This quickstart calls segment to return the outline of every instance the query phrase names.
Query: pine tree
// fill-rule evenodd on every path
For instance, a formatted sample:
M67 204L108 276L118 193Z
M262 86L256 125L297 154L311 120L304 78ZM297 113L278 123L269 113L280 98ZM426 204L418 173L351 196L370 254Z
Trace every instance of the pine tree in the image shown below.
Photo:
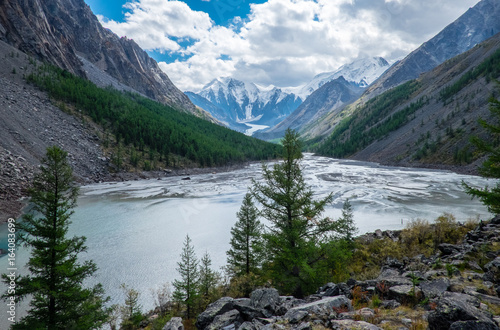
M67 238L68 229L79 190L74 184L72 170L67 160L67 153L55 146L48 148L39 174L35 176L33 187L30 191L31 201L34 206L34 211L41 216L28 213L18 225L19 232L24 232L18 238L31 248L31 256L27 264L30 275L18 276L15 297L20 300L31 296L30 310L17 324L13 325L13 329L65 329L69 328L88 329L99 328L106 320L109 310L103 307L108 298L103 298L103 290L100 284L90 288L84 288L82 282L97 270L96 264L89 260L78 264L78 255L86 250L85 237ZM6 273L2 276L6 281Z
M354 221L353 212L352 206L349 200L346 200L343 205L342 215L336 223L336 231L338 238L346 240L346 242L352 245L354 242L354 236L357 232L357 228Z
M258 219L258 211L253 203L251 194L247 193L244 198L242 205L237 215L238 220L235 225L231 230L230 250L225 253L228 255L227 262L232 272L237 275L256 273L261 265L263 258L261 237L263 232L263 226Z
M276 164L271 169L264 165L263 170L264 183L253 181L252 195L262 206L260 214L270 222L269 232L263 235L266 242L268 265L274 285L285 294L293 294L297 297L302 297L305 293L310 292L319 286L317 273L322 261L326 259L326 247L333 232L336 228L336 224L328 218L320 218L326 204L332 201L332 194L318 201L313 200L313 190L305 183L300 162L302 157L301 146L297 133L288 128L282 141L284 161Z
M499 143L500 137L500 124L492 124L484 120L480 120L480 124L491 134L491 139L487 141L478 137L472 138L472 142L480 152L483 152L489 155L487 159L482 165L479 170L480 174L485 177L492 178L500 178L500 147ZM491 188L487 187L480 189L472 187L464 182L462 183L467 193L473 197L479 198L492 214L500 214L500 182L497 182L495 186ZM500 99L490 98L490 112L500 120Z
M212 259L206 251L201 260L199 272L200 276L199 287L199 293L202 299L202 304L201 308L203 311L210 302L210 298L216 286L219 281L220 276L217 272L211 269Z
M199 262L198 261L193 247L191 244L191 240L187 234L181 256L181 260L178 264L177 270L181 276L181 280L174 280L173 284L174 288L173 296L175 301L186 306L187 312L187 318L190 319L193 315L193 308L198 297L198 292L200 276L198 266Z
M124 284L122 284L121 287L124 291L125 295L125 301L123 306L120 306L120 310L122 318L121 326L120 328L124 330L131 329L129 330L136 329L143 318L141 311L141 306L139 303L139 298L140 294L137 290L130 288Z

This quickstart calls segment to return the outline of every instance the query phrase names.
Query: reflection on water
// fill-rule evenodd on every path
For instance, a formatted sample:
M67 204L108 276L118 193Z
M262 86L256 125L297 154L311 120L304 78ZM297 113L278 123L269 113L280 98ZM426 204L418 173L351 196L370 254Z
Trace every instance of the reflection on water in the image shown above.
M145 310L153 307L153 299L149 291L177 277L176 269L185 235L190 234L199 258L207 251L211 255L214 267L224 266L226 258L225 251L229 248L230 230L236 220L236 214L252 178L260 179L261 164L253 164L243 169L228 173L191 176L191 180L183 181L178 177L150 180L97 184L82 187L78 205L72 218L71 235L83 235L87 237L88 252L81 257L93 259L99 267L97 277L91 280L91 284L101 282L114 303L122 303L124 298L119 288L121 282L142 292L141 302ZM400 222L415 218L425 218L431 221L444 212L451 212L461 221L479 215L484 218L488 217L486 209L477 201L473 201L463 192L461 185L462 179L476 186L484 186L487 181L481 178L461 175L449 172L385 167L376 164L350 161L342 161L306 155L303 165L307 183L312 186L317 198L333 193L335 201L326 209L326 215L337 218L344 201L349 198L354 208L354 217L361 233L378 229L399 229L404 226ZM20 250L17 260L19 264L27 260L28 252ZM5 243L6 229L1 227L0 244ZM0 258L0 271L6 270L6 258Z

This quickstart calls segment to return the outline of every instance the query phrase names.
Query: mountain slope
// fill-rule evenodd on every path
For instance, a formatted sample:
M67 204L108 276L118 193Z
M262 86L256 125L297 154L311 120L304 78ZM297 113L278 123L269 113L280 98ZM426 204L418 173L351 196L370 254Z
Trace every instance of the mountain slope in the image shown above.
M500 78L500 33L467 52L449 60L415 80L410 81L373 98L355 110L347 108L346 113L352 113L349 117L341 121L335 128L332 133L317 149L318 153L335 157L344 157L404 166L416 166L428 164L453 166L470 164L477 158L468 142L470 135L482 134L483 130L477 122L478 117L489 119L488 102L491 95L498 95L498 87L493 80Z
M496 0L482 0L477 5L470 9L455 21L449 25L434 37L423 44L401 61L393 66L378 79L365 93L367 98L378 95L389 88L396 86L406 81L417 78L421 73L429 71L445 61L466 51L485 40L500 32L500 1Z
M269 129L255 133L254 136L265 140L271 140L282 137L287 128L291 128L295 130L299 130L305 126L313 123L322 117L328 112L333 112L340 111L347 104L351 103L360 96L364 89L352 83L345 80L343 76L326 83L312 94L291 114L284 120L277 125Z
M290 127L302 133L304 130L313 129L321 122L321 118L329 114L336 114L343 109L344 106L356 100L366 88L371 83L389 68L389 63L384 59L380 57L369 58L359 59L351 63L341 66L338 70L317 75L307 84L299 89L296 93L305 100L293 113L284 120L273 127L257 132L255 136L265 140L271 140L282 137L286 129Z
M55 0L47 1L35 0L31 1L11 0L5 0L0 7L0 39L20 50L35 57L40 60L49 62L78 75L90 79L99 85L103 76L109 75L121 83L148 97L182 110L196 113L195 107L183 93L174 86L166 74L158 67L157 63L132 40L125 38L120 38L109 30L103 28L88 6L81 0ZM86 70L80 57L88 61L87 65L91 64L99 70ZM102 74L94 74L100 70Z

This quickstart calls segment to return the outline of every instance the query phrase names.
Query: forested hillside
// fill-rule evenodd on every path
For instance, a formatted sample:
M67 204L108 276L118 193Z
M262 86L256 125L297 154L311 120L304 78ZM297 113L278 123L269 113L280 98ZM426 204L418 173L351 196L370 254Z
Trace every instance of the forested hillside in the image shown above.
M202 167L222 166L237 162L275 158L277 154L278 146L248 137L242 134L211 123L189 114L179 112L170 107L132 93L124 93L111 89L105 89L99 88L89 81L78 77L66 71L50 65L43 65L27 77L28 81L33 83L45 90L55 99L62 102L63 110L68 110L66 104L73 106L79 111L112 132L118 145L133 146L137 151L132 150L130 157L132 165L137 165L146 152L149 152L149 162L156 158L168 164L179 157Z
M360 106L350 106L344 113L345 118L338 123L330 136L323 141L310 141L311 148L321 154L341 158L347 157L400 165L438 164L455 165L467 165L481 157L468 143L470 136L481 134L482 129L478 123L480 117L488 118L488 100L497 93L498 86L495 82L500 76L500 34L465 53L444 63L440 66L416 79L392 89L368 101Z

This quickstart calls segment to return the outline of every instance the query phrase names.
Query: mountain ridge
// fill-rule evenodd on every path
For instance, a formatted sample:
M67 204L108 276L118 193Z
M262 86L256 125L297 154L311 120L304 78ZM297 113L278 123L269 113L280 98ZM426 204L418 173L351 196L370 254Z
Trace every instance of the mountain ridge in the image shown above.
M390 88L396 86L406 81L417 78L420 74L429 71L445 61L470 49L475 45L493 36L500 31L500 2L495 0L482 0L473 7L468 10L456 20L447 26L435 36L423 44L389 69L369 87L365 94L366 99L377 95Z
M491 95L499 96L494 81L500 78L500 32L498 34L466 52L446 61L434 69L415 79L387 91L362 104L355 105L356 111L352 109L354 105L347 106L346 113L351 115L335 126L332 134L316 149L320 154L336 157L346 157L358 160L369 161L395 166L464 168L470 173L476 173L476 167L481 161L479 155L474 154L473 149L468 142L470 136L483 134L484 130L478 123L478 118L490 119L488 101Z
M26 1L6 0L0 8L0 39L20 50L35 57L40 60L49 62L78 75L93 80L94 76L88 76L83 67L83 63L77 57L81 56L98 68L121 83L148 97L181 110L197 114L197 110L189 100L170 80L153 59L132 40L125 37L120 38L109 30L102 27L97 18L83 0Z

